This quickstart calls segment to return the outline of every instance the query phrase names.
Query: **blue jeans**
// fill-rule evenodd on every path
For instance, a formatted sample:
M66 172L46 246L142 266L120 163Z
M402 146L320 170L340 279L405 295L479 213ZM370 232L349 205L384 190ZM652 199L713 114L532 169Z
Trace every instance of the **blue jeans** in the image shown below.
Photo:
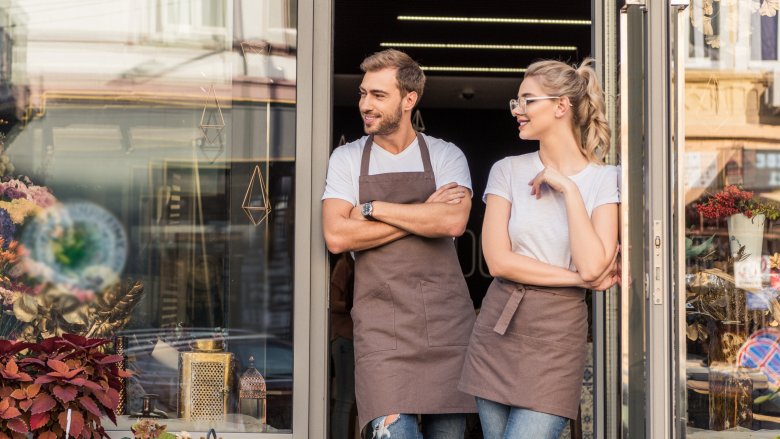
M417 414L400 414L396 420L385 426L386 416L378 417L369 423L373 433L372 439L463 439L465 430L466 419L464 414L423 414L421 429L418 423Z
M484 437L484 439L558 439L567 422L567 418L506 405L477 397L477 406Z
M331 414L331 439L347 439L349 435L350 419L351 410L355 402L355 391L354 366L355 362L353 341L342 337L336 337L331 343L331 351L334 368L334 387L335 399Z

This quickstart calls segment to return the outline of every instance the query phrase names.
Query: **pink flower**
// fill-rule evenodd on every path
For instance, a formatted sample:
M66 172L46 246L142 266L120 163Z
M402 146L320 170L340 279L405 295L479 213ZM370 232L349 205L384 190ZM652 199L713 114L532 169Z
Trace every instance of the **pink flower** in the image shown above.
M51 206L56 203L56 199L46 187L38 186L29 186L27 194L29 200L34 202L37 205L42 208L46 208Z
M70 293L82 303L84 303L88 301L92 301L95 297L95 293L93 290L83 289L75 287L70 287Z
M0 304L7 305L12 305L15 301L18 293L10 290L0 286Z

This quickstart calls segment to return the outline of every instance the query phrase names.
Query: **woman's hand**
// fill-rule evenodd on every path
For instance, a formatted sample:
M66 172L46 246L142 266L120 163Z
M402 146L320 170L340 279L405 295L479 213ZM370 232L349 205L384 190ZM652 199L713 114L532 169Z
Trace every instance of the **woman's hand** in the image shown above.
M590 289L596 291L605 291L613 286L618 283L619 279L619 275L613 272L607 276L599 283L595 285L592 283Z
M533 178L528 184L532 186L531 191L531 195L535 195L537 199L541 198L542 192L541 188L542 184L545 184L552 189L560 193L564 193L573 187L574 185L573 181L558 171L552 168L546 167Z
M621 279L621 270L619 254L620 254L620 245L618 244L613 256L613 258L608 267L599 278L592 282L586 283L585 288L586 288L596 291L603 291L610 288L616 284L620 285Z

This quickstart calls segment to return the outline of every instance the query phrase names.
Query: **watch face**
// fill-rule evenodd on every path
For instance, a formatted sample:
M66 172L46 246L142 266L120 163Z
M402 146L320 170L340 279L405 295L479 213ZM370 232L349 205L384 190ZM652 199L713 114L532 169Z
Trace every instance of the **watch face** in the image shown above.
M368 217L371 215L372 211L372 207L371 203L364 203L362 206L362 215L366 217Z

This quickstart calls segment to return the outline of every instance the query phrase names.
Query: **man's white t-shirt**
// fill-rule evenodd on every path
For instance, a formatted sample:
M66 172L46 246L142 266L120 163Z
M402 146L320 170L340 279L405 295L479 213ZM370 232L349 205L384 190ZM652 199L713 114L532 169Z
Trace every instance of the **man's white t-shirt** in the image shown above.
M363 149L368 136L364 136L358 140L336 148L330 158L325 190L322 199L336 198L344 200L356 206L358 202L360 168ZM423 134L429 151L433 171L437 188L452 182L472 190L470 174L465 156L457 146L446 141ZM369 163L369 175L398 172L422 172L424 168L417 137L411 144L399 154L391 153L373 143Z
M540 200L532 195L529 183L544 167L537 151L523 155L507 157L499 161L492 167L483 199L485 202L488 194L497 195L512 203L508 228L513 252L556 266L577 271L572 262L566 209L563 195L545 186ZM619 186L620 178L619 167L591 163L584 169L575 175L569 177L578 187L589 217L595 208L604 204L620 202Z

